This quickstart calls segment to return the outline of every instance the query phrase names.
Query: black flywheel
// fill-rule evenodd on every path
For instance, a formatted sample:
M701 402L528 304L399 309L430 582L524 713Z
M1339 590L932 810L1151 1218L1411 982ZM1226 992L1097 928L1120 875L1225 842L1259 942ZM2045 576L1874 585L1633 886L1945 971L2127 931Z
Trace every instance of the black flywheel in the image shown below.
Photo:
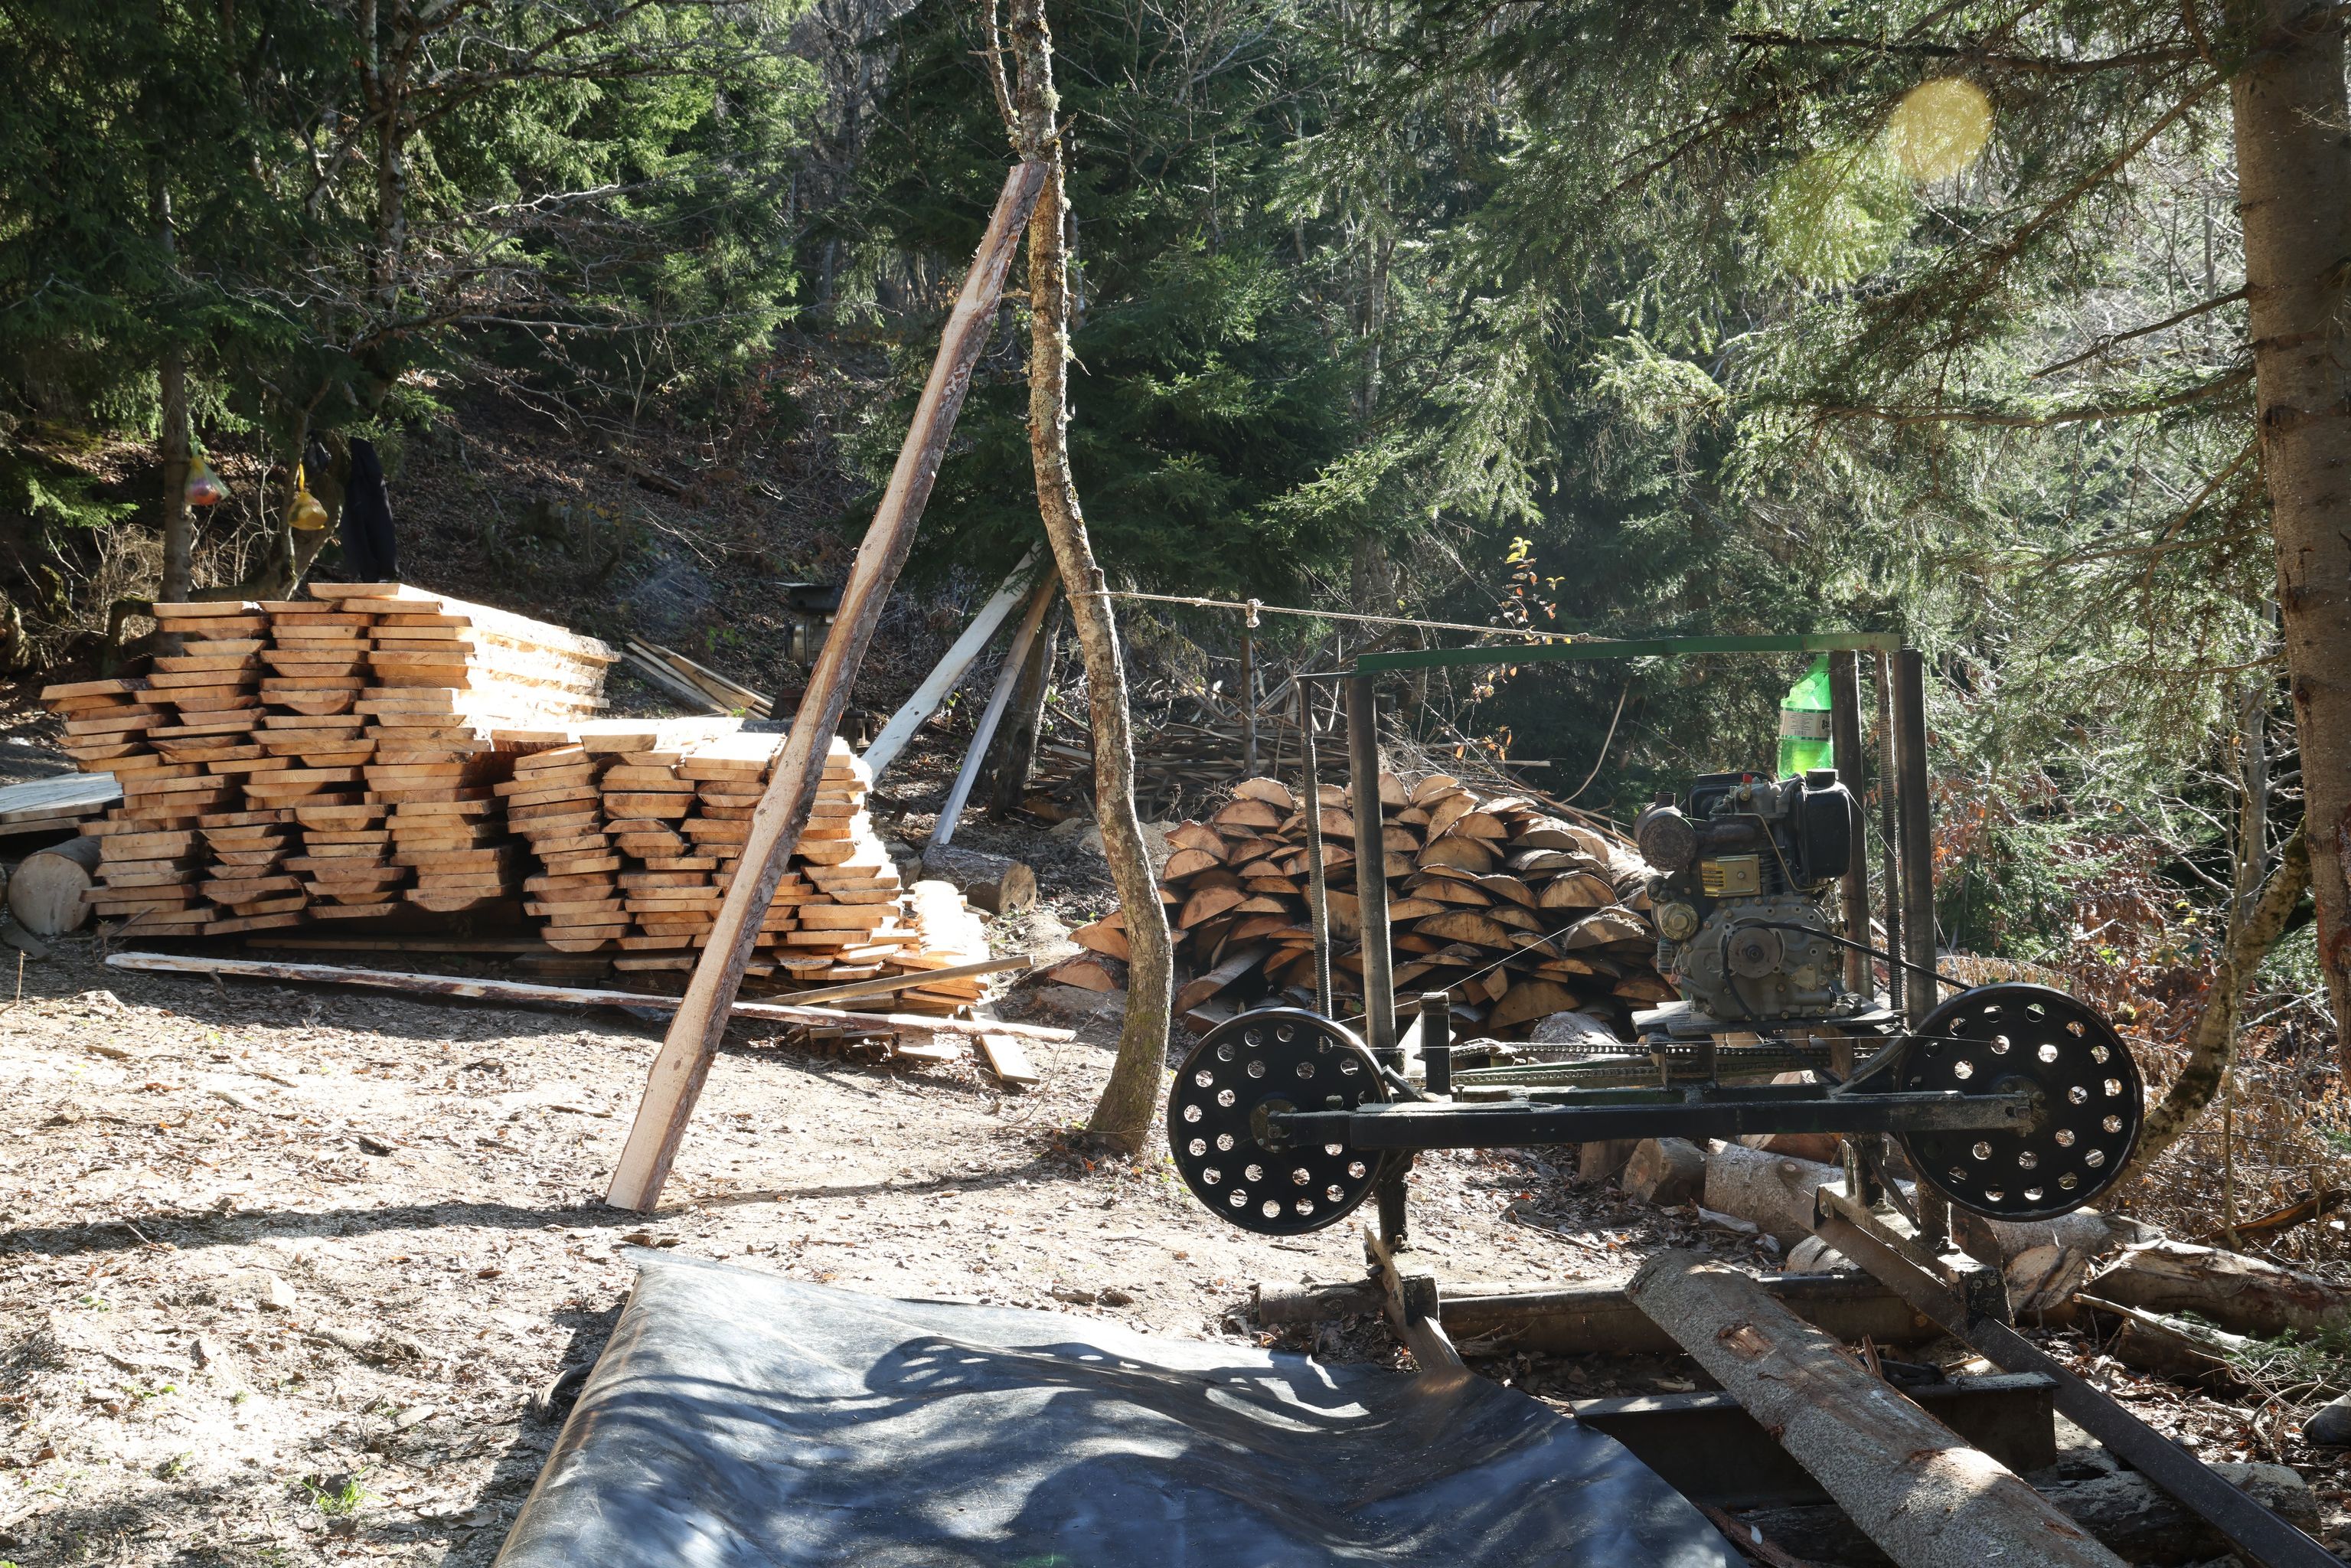
M1898 1072L1904 1090L1951 1090L1977 1093L2030 1092L2034 1098L2035 1119L2022 1130L1907 1134L1901 1140L1909 1162L1923 1180L1960 1207L2002 1220L2044 1219L2069 1212L2092 1201L2120 1178L2137 1142L2144 1112L2141 1081L2131 1054L2111 1026L2093 1009L2057 990L2028 984L1998 984L1970 989L1939 1005L1908 1041Z
M1195 1196L1213 1211L1248 1230L1274 1235L1299 1234L1335 1223L1373 1191L1382 1157L1337 1144L1293 1146L1271 1131L1267 1118L1290 1112L1347 1109L1389 1097L1372 1057L1359 1037L1343 1026L1308 1010L1283 1009L1247 1012L1217 1027L1198 1042L1177 1070L1165 1113L1176 1170Z

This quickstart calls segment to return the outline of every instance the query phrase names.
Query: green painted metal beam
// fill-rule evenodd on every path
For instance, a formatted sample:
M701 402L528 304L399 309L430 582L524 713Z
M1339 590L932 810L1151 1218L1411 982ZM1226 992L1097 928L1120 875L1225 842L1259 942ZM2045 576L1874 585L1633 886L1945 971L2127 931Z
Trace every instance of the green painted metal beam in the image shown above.
M1714 636L1631 640L1593 640L1509 646L1481 646L1377 653L1359 657L1353 671L1364 674L1456 665L1511 665L1544 662L1581 662L1729 653L1811 653L1846 651L1891 653L1902 645L1901 635L1894 632L1840 632L1789 635Z

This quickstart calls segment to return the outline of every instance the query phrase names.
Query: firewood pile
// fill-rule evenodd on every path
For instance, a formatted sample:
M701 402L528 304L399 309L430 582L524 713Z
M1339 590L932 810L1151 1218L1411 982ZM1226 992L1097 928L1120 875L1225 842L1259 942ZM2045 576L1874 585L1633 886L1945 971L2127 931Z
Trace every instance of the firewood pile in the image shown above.
M1586 1010L1620 1022L1631 1009L1670 1000L1676 993L1657 973L1643 883L1646 869L1625 840L1550 813L1524 797L1482 793L1443 773L1410 781L1384 773L1380 778L1384 864L1397 991L1450 990L1458 1014L1493 1038L1519 1037L1552 1013ZM1250 778L1206 821L1176 825L1160 884L1177 946L1176 1014L1202 1030L1269 996L1311 1007L1313 983L1305 820L1299 797L1278 779ZM1355 893L1355 829L1347 790L1325 784L1319 790L1336 994L1362 996L1361 923ZM1115 914L1072 933L1085 953L1050 970L1050 978L1096 990L1124 988L1127 946L1122 915Z

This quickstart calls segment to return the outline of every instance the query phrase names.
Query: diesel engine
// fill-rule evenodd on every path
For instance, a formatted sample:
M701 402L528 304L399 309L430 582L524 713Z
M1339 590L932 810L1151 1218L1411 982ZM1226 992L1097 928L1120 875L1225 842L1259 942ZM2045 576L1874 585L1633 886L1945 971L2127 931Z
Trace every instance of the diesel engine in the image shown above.
M1698 778L1681 803L1664 797L1635 819L1635 841L1653 873L1647 888L1658 939L1658 966L1699 1012L1726 1023L1826 1018L1863 1004L1844 988L1841 949L1829 937L1844 934L1831 902L1857 850L1859 807L1832 768L1778 781L1751 773L1724 773Z

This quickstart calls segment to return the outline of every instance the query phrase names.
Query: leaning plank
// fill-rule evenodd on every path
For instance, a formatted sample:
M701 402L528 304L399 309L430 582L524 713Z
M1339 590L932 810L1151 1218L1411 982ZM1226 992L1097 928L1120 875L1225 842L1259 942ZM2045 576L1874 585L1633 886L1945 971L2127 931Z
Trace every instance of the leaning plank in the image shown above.
M1635 1276L1627 1293L1762 1425L1899 1568L1980 1568L1996 1563L2048 1564L2053 1568L2122 1568L2121 1561L2017 1477L1846 1357L1838 1343L1789 1313L1739 1270L1693 1253L1677 1250L1656 1256Z
M986 602L909 700L893 715L862 755L876 782L921 726L949 695L997 631L1030 590L1029 579L1037 553L1032 546L993 596Z
M695 712L715 715L726 714L731 711L726 705L651 657L632 647L624 651L624 659L640 675Z
M793 848L809 824L830 745L936 476L974 366L989 335L1007 269L1043 185L1046 167L1030 162L1009 171L948 323L887 488L859 548L835 618L748 829L741 858L684 999L658 1056L607 1194L608 1203L642 1211L654 1208L726 1024L757 938Z
M1042 575L1008 647L987 704L980 716L959 770L935 821L929 843L934 849L948 846L1002 718L1019 683L1031 644L1036 641L1060 587L1057 576Z
M141 972L211 976L342 985L454 998L523 1004L660 1009L681 1009L686 998L602 988L578 988L335 966L141 952L110 954L105 961L110 967ZM988 1019L966 1019L928 1015L872 1014L823 1007L736 999L731 1017L790 1023L855 1026L968 1037L993 1031L1022 1039L1067 1041L1075 1038L1073 1031Z

